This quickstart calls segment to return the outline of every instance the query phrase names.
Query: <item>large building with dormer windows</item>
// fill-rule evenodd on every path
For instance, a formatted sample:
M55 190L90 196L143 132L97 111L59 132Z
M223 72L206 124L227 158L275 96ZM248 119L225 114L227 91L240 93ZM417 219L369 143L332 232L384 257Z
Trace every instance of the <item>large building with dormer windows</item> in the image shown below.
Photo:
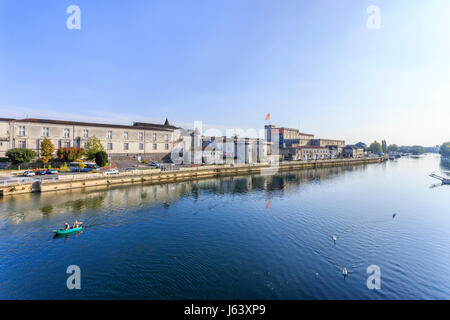
M180 128L170 125L167 119L164 124L135 122L131 125L108 124L44 119L16 119L0 118L0 157L4 157L7 150L14 148L27 148L35 151L39 157L40 144L44 138L48 138L54 145L56 149L63 147L84 147L89 138L95 136L100 140L106 152L114 159L145 159L151 161L169 161L174 146L180 139Z

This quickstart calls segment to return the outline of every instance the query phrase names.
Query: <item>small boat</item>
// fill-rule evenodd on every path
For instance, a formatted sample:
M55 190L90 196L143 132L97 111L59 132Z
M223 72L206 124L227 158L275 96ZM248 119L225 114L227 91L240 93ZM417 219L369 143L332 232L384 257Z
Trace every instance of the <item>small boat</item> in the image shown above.
M84 228L82 226L75 228L71 228L67 230L63 229L55 230L53 232L58 235L65 235L70 234L72 233L81 231Z

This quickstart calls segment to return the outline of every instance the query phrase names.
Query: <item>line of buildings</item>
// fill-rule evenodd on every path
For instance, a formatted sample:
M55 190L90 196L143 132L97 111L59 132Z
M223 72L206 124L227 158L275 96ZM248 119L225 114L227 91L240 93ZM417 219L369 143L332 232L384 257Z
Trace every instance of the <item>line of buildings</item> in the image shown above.
M62 147L84 147L90 138L94 136L99 139L112 160L142 160L164 162L171 162L179 164L224 163L245 163L266 162L274 156L281 160L312 160L345 157L364 157L364 150L357 146L346 146L344 140L321 139L315 138L313 134L303 133L296 129L266 125L264 138L225 137L205 137L197 130L187 130L170 124L168 120L163 124L135 122L131 125L110 124L30 118L20 119L0 118L0 157L4 157L8 149L17 148L25 148L34 150L39 158L41 141L46 138L52 142L57 150Z
M283 160L305 160L332 159L343 157L360 158L365 157L364 148L353 145L346 145L344 140L331 139L315 138L314 134L302 133L297 129L282 127L277 127L273 125L265 125L265 137L268 142L276 143L279 147L280 152L279 153Z

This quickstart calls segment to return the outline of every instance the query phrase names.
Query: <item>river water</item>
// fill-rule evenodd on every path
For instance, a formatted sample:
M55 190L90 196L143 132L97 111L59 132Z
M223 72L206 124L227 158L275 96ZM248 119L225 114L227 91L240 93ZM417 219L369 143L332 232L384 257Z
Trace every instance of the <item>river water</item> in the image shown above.
M104 189L94 189L24 195L0 198L0 299L101 299L105 298L144 299L450 299L450 186L442 186L428 176L432 171L446 177L450 169L437 155L426 155L419 158L404 158L380 164L288 172L270 176L243 176L159 185L138 184ZM76 219L85 223L82 233L54 239L52 230ZM81 290L69 290L66 285L69 265L78 265L81 273ZM367 267L377 265L380 271L381 288L369 290L367 286ZM342 275L343 267L348 270L348 277Z

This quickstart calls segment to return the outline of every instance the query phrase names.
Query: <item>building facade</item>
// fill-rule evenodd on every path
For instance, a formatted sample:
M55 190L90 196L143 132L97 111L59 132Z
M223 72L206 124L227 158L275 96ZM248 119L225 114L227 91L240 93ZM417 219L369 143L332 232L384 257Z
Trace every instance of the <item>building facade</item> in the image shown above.
M301 146L308 145L311 140L314 139L314 135L301 132L297 129L282 127L276 127L273 125L265 125L265 137L268 142L278 143L279 147L282 148L293 146Z
M112 159L134 159L138 158L156 161L170 160L170 154L174 145L180 138L179 128L171 125L166 121L163 125L159 124L136 122L132 125L124 125L82 122L42 119L0 119L0 156L5 156L6 151L13 148L27 148L35 151L39 157L40 151L40 145L43 139L48 138L54 145L56 150L62 147L83 147L92 136L98 138L106 151Z
M328 159L332 158L332 154L330 148L326 147L314 146L291 146L293 147L282 148L280 152L283 156L284 160L302 160L306 161L311 160Z
M347 158L362 158L365 156L364 153L364 149L360 147L358 147L354 145L348 145L343 148L343 156Z
M345 146L345 142L344 140L326 139L311 139L309 143L309 145L318 146L322 147L335 146L343 148Z

